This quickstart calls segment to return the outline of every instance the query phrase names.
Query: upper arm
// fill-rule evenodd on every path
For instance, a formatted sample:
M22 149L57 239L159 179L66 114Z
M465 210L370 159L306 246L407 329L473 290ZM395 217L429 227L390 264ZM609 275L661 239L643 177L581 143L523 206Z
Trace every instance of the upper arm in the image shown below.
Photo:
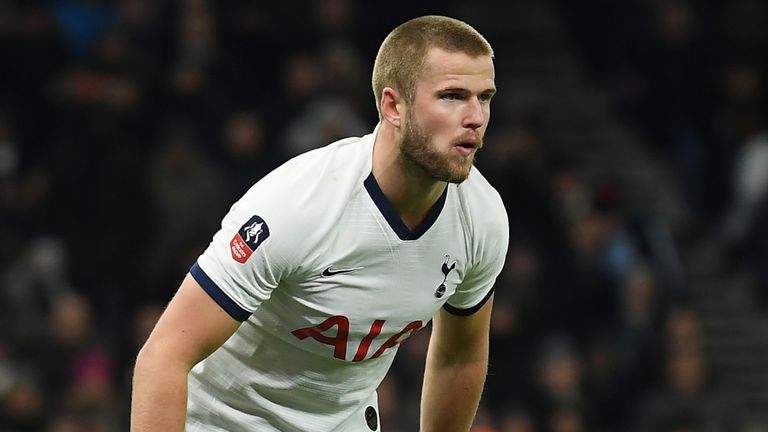
M433 320L430 348L431 354L450 362L487 361L490 322L493 300L493 295L476 313L465 316L455 315L443 309L439 311Z
M220 307L201 287L192 277L188 274L156 325L138 357L158 355L169 360L183 363L186 368L190 369L197 363L209 355L225 342L237 329L241 324Z

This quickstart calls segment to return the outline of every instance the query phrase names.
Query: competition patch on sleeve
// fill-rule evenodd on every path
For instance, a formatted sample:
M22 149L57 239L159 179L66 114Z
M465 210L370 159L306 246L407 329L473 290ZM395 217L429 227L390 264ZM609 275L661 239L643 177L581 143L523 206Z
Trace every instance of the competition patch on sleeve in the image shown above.
M259 245L268 237L270 233L267 224L261 217L254 215L241 227L230 242L230 250L233 259L241 264L246 262Z

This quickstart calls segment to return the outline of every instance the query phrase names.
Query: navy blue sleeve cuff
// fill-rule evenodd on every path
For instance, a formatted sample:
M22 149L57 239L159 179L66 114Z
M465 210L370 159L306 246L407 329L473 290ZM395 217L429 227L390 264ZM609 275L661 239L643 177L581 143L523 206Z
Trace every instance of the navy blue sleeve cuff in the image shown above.
M242 308L238 305L212 281L208 275L202 269L196 261L190 270L192 276L209 296L226 312L235 319L242 322L250 318L251 312Z
M446 303L442 306L446 311L454 315L461 316L468 316L473 314L477 312L491 297L495 291L495 287L492 287L483 299L476 305L466 309L457 308Z

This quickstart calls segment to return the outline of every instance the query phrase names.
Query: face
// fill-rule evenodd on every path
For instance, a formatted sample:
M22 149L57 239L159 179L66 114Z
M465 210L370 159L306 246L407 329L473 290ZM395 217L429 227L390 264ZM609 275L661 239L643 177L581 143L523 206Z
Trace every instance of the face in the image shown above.
M471 57L463 53L452 53L433 47L428 53L425 69L416 83L414 100L407 108L403 126L400 147L403 158L409 165L417 167L436 180L457 183L464 181L470 173L476 153L483 145L483 138L490 115L490 101L495 92L493 63L490 56Z

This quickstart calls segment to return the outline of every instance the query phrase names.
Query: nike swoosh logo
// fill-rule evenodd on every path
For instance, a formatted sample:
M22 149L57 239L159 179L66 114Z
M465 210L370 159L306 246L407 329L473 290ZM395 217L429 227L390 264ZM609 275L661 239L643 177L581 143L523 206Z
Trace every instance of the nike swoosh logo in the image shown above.
M341 274L348 273L360 270L364 268L365 267L358 267L342 269L332 269L332 265L326 268L325 268L321 274L323 277L327 277L336 275Z

